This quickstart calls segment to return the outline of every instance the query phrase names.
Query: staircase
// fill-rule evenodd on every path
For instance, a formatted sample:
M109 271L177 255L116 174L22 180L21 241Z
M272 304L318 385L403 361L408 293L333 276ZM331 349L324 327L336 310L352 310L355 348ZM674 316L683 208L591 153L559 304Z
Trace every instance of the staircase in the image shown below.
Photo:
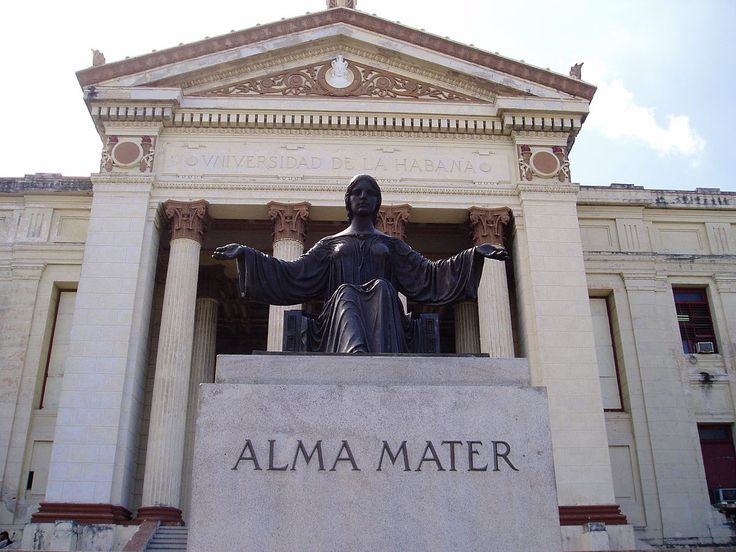
M187 544L188 528L177 526L166 526L162 525L157 530L153 537L146 548L146 552L153 551L186 552Z

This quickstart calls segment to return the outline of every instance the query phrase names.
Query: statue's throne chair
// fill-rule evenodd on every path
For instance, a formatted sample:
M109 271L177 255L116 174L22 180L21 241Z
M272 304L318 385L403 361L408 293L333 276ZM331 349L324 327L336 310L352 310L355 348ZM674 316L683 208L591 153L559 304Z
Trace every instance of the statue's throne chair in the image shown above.
M409 353L425 353L436 354L440 352L439 324L438 313L423 313L410 318L411 329L413 337L411 341ZM284 314L283 352L309 352L307 346L307 333L309 324L313 317L299 310L287 310Z

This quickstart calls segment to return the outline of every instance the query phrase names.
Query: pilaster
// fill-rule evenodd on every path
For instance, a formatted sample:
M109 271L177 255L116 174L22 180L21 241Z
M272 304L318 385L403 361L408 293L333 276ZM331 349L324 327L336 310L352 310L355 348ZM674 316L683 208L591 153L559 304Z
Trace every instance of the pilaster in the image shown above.
M631 312L632 328L640 372L644 411L647 422L661 515L663 539L675 539L682 535L701 538L716 537L719 529L714 522L714 512L710 505L699 443L696 421L689 412L686 385L680 373L681 363L674 360L683 356L672 289L665 274L647 271L643 272L624 272L623 277Z
M522 231L517 230L516 241L524 241L514 248L523 258L516 259L518 293L524 306L523 342L538 382L542 380L548 391L557 487L560 506L615 506L613 483L594 342L583 253L577 215L576 186L553 181L518 185L521 204Z
M34 309L38 293L39 283L46 264L17 261L12 261L10 267L8 278L0 280L0 379L3 383L3 389L0 395L0 491L0 498L5 506L12 511L16 502L17 490L16 484L19 477L17 471L9 468L8 460L11 455L13 430L20 407L19 395L21 391L24 369L30 338ZM13 522L12 517L7 519L0 514L0 523L8 524ZM26 418L30 415L24 411Z
M85 507L91 504L106 504L126 512L130 502L138 435L138 420L143 398L143 378L158 237L156 211L150 207L150 195L153 184L152 176L121 175L93 175L93 197L88 232L71 331L69 350L62 383L46 496L42 511L56 519L85 519Z

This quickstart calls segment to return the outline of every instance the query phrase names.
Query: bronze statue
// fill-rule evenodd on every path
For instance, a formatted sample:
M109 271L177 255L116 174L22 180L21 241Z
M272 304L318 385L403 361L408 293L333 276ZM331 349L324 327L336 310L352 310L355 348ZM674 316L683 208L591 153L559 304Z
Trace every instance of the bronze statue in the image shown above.
M244 245L232 244L216 248L213 255L214 259L237 259L241 295L271 304L290 305L324 297L325 303L321 313L309 324L307 351L339 353L399 353L411 351L412 334L409 320L398 297L399 291L410 299L424 304L443 305L475 298L484 259L506 260L510 257L505 249L486 244L471 248L447 259L431 262L401 240L386 235L374 227L381 203L381 191L375 179L368 175L357 175L351 181L345 193L345 203L350 224L345 230L321 240L296 261L284 261L271 257Z

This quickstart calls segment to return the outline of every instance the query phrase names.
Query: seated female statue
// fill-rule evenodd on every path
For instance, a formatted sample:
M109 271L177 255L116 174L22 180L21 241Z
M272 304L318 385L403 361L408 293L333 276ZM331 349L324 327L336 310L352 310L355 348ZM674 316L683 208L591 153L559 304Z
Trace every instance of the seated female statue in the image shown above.
M398 297L399 291L409 299L423 304L444 305L475 298L484 259L506 260L509 256L505 249L488 244L473 247L447 259L430 261L401 240L388 236L376 229L375 225L381 202L381 191L375 179L368 175L357 175L351 181L345 193L345 204L350 225L344 230L321 240L295 261L282 261L244 245L232 244L216 248L213 255L214 259L237 259L241 296L277 305L291 305L315 299L325 299L325 304L319 316L308 324L307 351L335 353L399 353L411 351L412 334L410 321Z

